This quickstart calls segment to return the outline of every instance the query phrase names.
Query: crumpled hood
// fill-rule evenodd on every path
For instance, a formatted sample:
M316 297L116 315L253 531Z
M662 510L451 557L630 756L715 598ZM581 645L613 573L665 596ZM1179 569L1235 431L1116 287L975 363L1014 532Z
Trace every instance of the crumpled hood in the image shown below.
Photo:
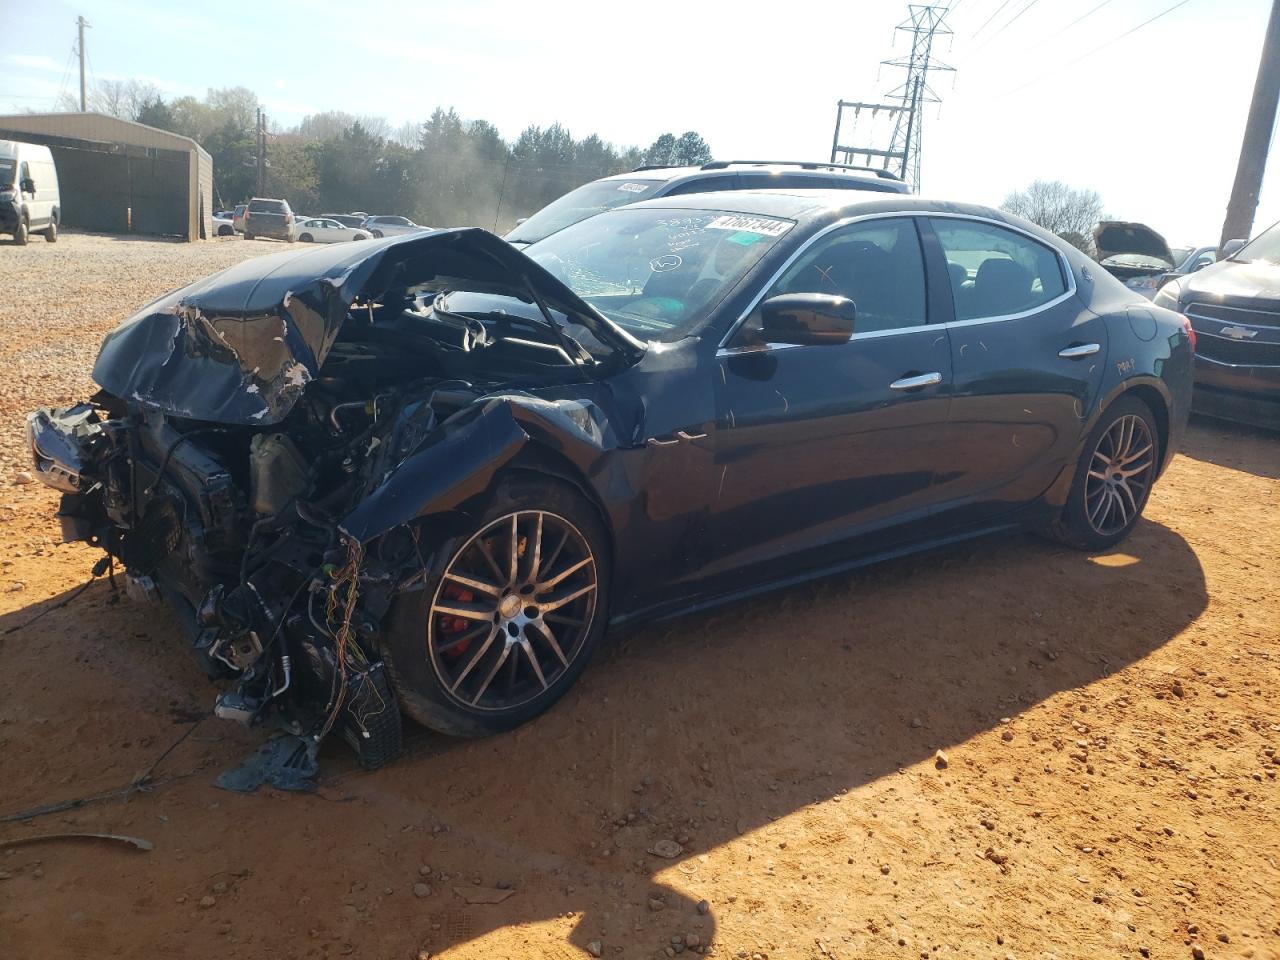
M1115 221L1101 221L1092 232L1097 260L1104 265L1107 260L1118 257L1127 256L1156 259L1171 269L1175 266L1173 254L1164 238L1145 224Z
M491 233L472 227L291 251L250 259L158 299L107 335L93 368L93 379L108 392L175 416L229 424L269 425L280 422L318 372L356 298L375 299L398 284L431 282L528 298L529 285L544 302L581 323L609 348L635 354L641 345L595 310L542 267Z

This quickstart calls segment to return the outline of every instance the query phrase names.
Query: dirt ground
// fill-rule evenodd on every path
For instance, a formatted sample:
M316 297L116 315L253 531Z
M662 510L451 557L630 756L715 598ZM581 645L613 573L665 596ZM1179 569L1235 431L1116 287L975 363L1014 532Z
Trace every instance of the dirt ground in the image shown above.
M363 774L336 742L323 753L324 786L316 795L223 793L212 782L264 736L203 716L215 697L165 612L116 599L103 580L82 589L96 556L57 541L54 494L22 479L21 414L32 406L82 398L100 336L148 298L245 256L277 251L279 244L233 240L184 245L65 235L58 244L0 249L6 293L0 304L0 558L0 817L46 804L119 791L158 761L153 788L24 821L0 821L0 958L393 958L664 957L686 951L728 958L919 958L1280 957L1280 438L1197 421L1129 543L1092 557L1019 536L986 540L802 587L727 609L614 635L577 687L544 717L506 737L463 742L416 731L407 756L387 770ZM4 843L67 830L130 834L155 843L150 853L102 842ZM670 860L649 853L660 840L680 845Z

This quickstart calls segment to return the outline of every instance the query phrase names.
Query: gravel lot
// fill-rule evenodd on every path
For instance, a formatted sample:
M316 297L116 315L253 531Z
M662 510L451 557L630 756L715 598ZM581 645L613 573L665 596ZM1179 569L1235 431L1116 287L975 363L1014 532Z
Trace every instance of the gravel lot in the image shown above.
M466 957L658 957L690 952L737 958L1280 957L1280 439L1198 421L1128 544L1094 557L1018 536L983 541L807 586L725 610L617 635L568 698L538 721L504 738L462 743L419 732L401 763L363 775L338 743L324 753L325 785L315 796L221 793L211 782L265 735L209 719L158 763L156 788L0 826L0 957ZM104 582L52 610L87 580L93 552L57 542L54 495L22 480L21 414L33 406L82 399L100 336L148 299L233 262L283 246L232 239L189 245L67 234L56 245L0 246L7 295L0 307L0 355L9 373L0 403L0 815L126 788L208 709L215 692L186 653L167 614L116 600ZM6 841L69 831L123 833L154 841L152 852L78 841L3 848Z

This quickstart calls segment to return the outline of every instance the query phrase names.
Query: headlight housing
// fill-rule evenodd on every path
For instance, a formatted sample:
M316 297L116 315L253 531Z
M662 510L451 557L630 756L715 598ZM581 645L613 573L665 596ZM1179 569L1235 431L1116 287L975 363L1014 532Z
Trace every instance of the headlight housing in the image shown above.
M1157 306L1167 309L1178 311L1181 292L1181 280L1171 280L1160 288L1155 294L1152 302Z

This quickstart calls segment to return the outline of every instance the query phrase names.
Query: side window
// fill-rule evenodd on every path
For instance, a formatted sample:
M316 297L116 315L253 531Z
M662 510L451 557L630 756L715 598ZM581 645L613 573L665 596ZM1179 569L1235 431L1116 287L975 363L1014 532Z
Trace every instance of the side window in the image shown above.
M1032 310L1061 296L1067 291L1060 256L1049 247L1022 234L991 224L972 220L930 219L947 261L957 321L1010 315Z
M844 296L854 301L857 311L854 334L920 326L926 323L926 299L923 261L918 234L913 221L907 217L864 221L836 231L817 241L797 259L767 293L766 297L790 293L820 293ZM749 321L758 329L759 319L757 315Z
M19 188L31 177L28 163L24 161L21 163L19 171L18 182Z
M673 196L685 194L709 192L719 192L738 189L737 179L736 175L725 175L699 178L677 185L664 195Z

